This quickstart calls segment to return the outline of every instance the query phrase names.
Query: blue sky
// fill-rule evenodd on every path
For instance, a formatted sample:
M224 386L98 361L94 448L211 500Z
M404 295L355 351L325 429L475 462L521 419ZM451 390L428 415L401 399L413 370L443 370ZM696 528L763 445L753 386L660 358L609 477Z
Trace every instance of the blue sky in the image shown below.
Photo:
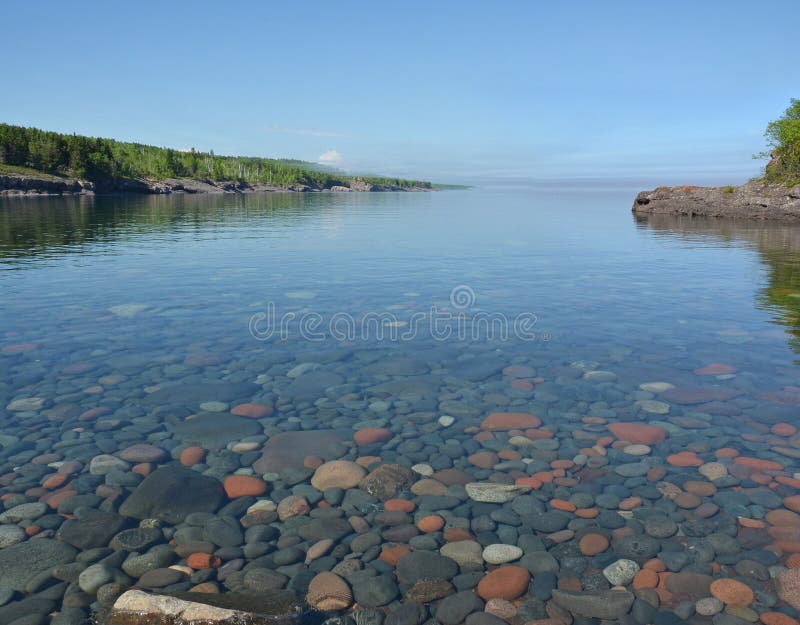
M214 149L218 153L322 159L345 169L448 180L629 179L662 182L740 181L758 173L759 164L750 157L764 148L763 128L799 96L797 32L800 4L795 0L688 2L594 1L546 2L263 2L39 2L3 0L0 51L4 60L0 121L180 148Z

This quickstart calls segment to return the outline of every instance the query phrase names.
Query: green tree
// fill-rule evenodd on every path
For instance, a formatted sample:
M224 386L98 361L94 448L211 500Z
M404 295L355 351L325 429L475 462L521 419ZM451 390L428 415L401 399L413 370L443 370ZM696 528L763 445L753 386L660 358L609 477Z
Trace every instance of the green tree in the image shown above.
M791 99L789 106L782 117L768 124L765 134L769 145L772 149L772 159L767 166L765 176L768 180L784 182L791 184L800 183L800 99Z

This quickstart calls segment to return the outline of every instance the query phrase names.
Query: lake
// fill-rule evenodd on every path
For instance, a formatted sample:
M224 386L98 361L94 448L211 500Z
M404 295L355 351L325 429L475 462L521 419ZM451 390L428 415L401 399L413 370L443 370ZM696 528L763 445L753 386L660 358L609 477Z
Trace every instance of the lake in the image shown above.
M80 620L131 585L172 591L239 592L292 591L319 607L345 610L355 602L378 624L377 611L396 611L403 597L421 602L423 615L458 624L456 592L472 590L521 623L579 609L596 618L621 618L634 599L605 593L613 584L652 589L670 570L672 582L648 595L660 610L691 618L704 598L753 593L758 609L797 613L777 596L774 580L800 553L800 437L796 433L800 386L800 233L782 224L630 214L635 189L548 190L500 187L426 193L208 195L0 199L0 495L0 623L30 612ZM574 590L598 591L577 608ZM709 589L712 575L730 580Z

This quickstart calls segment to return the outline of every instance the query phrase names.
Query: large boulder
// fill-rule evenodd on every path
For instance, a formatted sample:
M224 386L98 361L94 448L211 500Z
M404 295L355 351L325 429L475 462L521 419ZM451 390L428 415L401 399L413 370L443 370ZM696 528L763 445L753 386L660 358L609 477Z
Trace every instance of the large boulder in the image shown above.
M276 435L269 439L263 448L263 455L253 465L253 469L258 473L280 472L287 468L294 467L302 467L305 456L318 456L326 460L335 460L346 454L347 448L341 438L333 430L286 431Z
M196 444L206 449L219 449L225 447L228 443L240 440L250 436L262 434L263 429L259 423L252 419L227 413L202 413L177 423L169 425L169 429L174 433L175 437L185 443Z
M60 540L83 550L107 546L113 536L123 529L126 519L118 514L87 508L80 508L76 510L75 519L65 521L59 529L56 536Z
M17 591L23 592L30 581L34 578L58 565L69 563L73 561L77 553L76 549L65 543L45 538L41 538L13 545L0 551L0 587L12 588Z
M137 519L156 518L173 525L180 523L192 512L215 512L222 504L225 499L225 493L222 485L218 480L179 466L166 466L158 469L149 475L122 504L119 514Z

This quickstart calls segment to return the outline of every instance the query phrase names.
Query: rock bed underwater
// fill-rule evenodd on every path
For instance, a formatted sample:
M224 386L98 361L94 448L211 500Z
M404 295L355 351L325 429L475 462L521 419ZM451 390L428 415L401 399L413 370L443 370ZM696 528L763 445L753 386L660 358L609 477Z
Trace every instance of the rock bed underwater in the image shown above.
M501 363L491 348L477 349L474 359L443 363L383 348L353 352L343 348L293 355L279 350L245 366L200 349L179 361L165 359L154 366L186 371L182 379L166 375L163 384L137 377L139 362L79 360L61 363L55 372L35 374L39 345L8 343L0 359L10 399L0 413L0 623L11 625L79 625L133 588L163 593L239 593L260 597L283 590L339 623L410 625L580 624L604 621L644 625L690 623L796 625L800 598L800 439L796 426L800 389L786 382L777 390L759 390L732 365L706 362L693 369L665 362L614 370L613 363L569 362L545 354L515 356Z

